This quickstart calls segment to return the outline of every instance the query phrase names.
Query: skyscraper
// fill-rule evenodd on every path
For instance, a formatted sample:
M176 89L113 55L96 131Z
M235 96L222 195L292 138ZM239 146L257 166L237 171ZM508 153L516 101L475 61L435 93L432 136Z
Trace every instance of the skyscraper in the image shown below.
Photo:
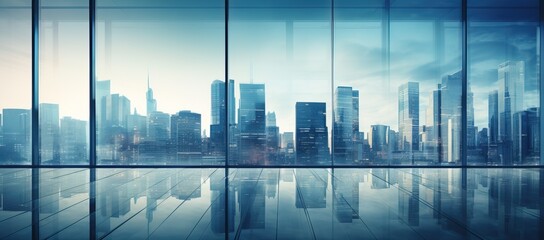
M265 84L240 84L240 100L238 116L238 123L240 134L240 144L239 148L240 154L239 158L240 163L249 165L262 164L266 164L265 160L266 140L265 101Z
M513 125L514 127L512 132L513 136L513 163L520 164L531 164L538 163L538 159L540 150L539 141L539 112L538 108L530 108L526 110L517 112L513 115Z
M436 162L442 162L443 159L442 154L442 132L441 95L441 85L439 84L436 90L433 90L429 97L429 101L428 106L426 112L426 130L425 128L426 135L426 139L421 139L422 142L424 142L424 149L420 149L425 152L425 156L429 159L432 159Z
M177 150L177 159L194 159L200 157L202 153L201 118L200 114L189 111L181 111L177 114L172 116L171 119L171 138Z
M276 124L276 116L275 112L268 112L266 116L266 134L267 156L267 161L271 163L277 163L278 152L280 147L280 137L279 128Z
M105 97L110 95L111 91L110 80L104 80L102 81L96 81L96 118L98 129L96 130L100 131L100 127L105 127L103 125L105 121L106 114Z
M498 121L498 135L501 152L501 164L512 164L513 153L512 149L513 133L513 122L512 118L514 114L523 110L524 91L525 81L525 66L523 61L508 61L498 66L498 80L499 84L498 99L498 112L499 116Z
M225 82L218 80L214 80L211 85L211 119L210 132L211 150L212 154L216 154L223 155L225 151L225 144L226 139L225 137L226 131L227 119L225 91Z
M105 124L104 122L106 128L113 127L118 127L127 128L127 119L130 114L131 106L130 100L126 97L118 94L111 94L105 97Z
M63 117L60 121L60 150L61 148L60 160L61 164L76 164L83 163L88 161L87 146L87 124L85 121L74 119L70 117Z
M359 125L358 116L359 109L358 108L359 102L358 91L351 88L352 87L338 86L335 92L333 140L333 154L335 163L344 164L352 164L354 159L354 141L356 136L358 136Z
M59 163L60 159L60 139L59 116L59 104L41 103L39 107L40 107L39 123L40 151L40 161L43 163L49 162L50 163Z
M415 82L409 82L404 84L399 87L398 100L398 115L399 137L399 145L400 149L408 152L419 151L419 83Z
M155 99L154 99L152 87L151 89L150 84L149 76L148 74L147 84L148 86L146 94L146 102L147 116L150 116L150 114L156 111L157 111L157 103Z
M156 111L152 113L148 118L147 141L165 141L170 139L170 115L166 113Z
M387 159L389 151L389 130L390 130L389 126L383 125L371 125L371 130L368 137L369 144L373 154L376 159Z
M498 121L499 117L498 110L498 91L496 90L489 93L488 100L488 151L487 155L488 161L497 163L499 159L498 158L498 140L499 142L498 133Z
M463 109L461 105L462 93L462 72L458 71L450 75L447 75L442 78L441 89L441 127L442 157L441 162L459 162L461 157L460 153L461 139L461 118Z
M296 102L296 163L302 165L322 165L330 163L328 143L328 129L326 125L326 104L317 102Z
M2 157L1 161L5 163L21 163L25 161L30 161L31 156L30 153L31 148L30 143L31 138L30 135L31 131L30 118L30 110L24 109L3 109L3 131L4 145L6 149L6 155Z

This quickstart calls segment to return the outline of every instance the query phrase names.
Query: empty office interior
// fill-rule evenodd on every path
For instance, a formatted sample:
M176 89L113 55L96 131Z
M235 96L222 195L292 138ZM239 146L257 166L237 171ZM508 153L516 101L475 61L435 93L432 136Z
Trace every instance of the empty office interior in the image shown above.
M0 239L115 239L119 238L256 239L426 239L441 236L445 239L544 239L544 176L542 129L544 26L544 2L537 0L121 0L0 0L0 230Z

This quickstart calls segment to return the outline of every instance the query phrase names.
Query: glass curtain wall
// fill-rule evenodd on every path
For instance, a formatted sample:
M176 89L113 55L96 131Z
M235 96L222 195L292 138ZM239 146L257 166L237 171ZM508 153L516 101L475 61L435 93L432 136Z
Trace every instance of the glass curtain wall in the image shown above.
M468 142L468 165L534 165L541 164L540 155L540 89L541 74L539 69L542 58L539 51L542 44L539 22L541 17L539 1L535 0L509 1L479 1L469 0L467 12L468 16L468 83L471 87L474 101L474 108L467 113L474 121L473 129L468 128L467 133L470 138Z
M65 165L88 164L89 152L88 130L89 110L89 13L88 0L69 1L41 0L40 5L40 21L39 25L40 37L40 64L39 126L40 164L53 165Z
M89 2L85 0L71 1L41 0L40 4L39 35L39 116L35 119L39 124L39 164L60 165L88 164L90 154L89 138L93 133L97 140L96 163L104 165L158 165L307 166L414 165L459 166L466 160L467 165L541 165L540 151L542 7L538 0L498 1L453 0L441 1L374 0L370 1L336 0L261 1L229 0L227 9L223 0L189 1L118 1L96 0L96 97L96 116L89 122ZM31 160L32 45L31 0L0 2L0 164L29 164ZM96 122L96 132L89 132L89 123Z
M439 165L460 163L461 132L462 56L461 0L441 1L358 1L340 0L335 2L334 53L334 104L333 159L335 165Z
M274 0L264 1L232 0L229 4L229 70L229 101L234 103L229 107L229 165L301 165L310 166L331 164L330 151L331 147L330 134L332 129L331 92L331 0L305 1Z
M226 105L225 98L224 1L218 0L196 1L118 1L96 0L96 115L97 163L107 165L162 165L166 164L187 165L207 165L224 164L225 148Z
M26 165L31 163L31 120L30 111L31 107L32 59L32 37L31 33L32 25L32 17L31 0L24 1L0 1L0 8L0 124L0 164L22 164Z

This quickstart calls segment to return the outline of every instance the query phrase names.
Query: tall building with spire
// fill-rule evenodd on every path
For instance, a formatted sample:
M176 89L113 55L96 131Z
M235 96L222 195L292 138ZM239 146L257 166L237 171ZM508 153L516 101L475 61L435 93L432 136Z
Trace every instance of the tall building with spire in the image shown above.
M149 74L148 73L147 83L148 87L147 88L146 97L147 115L149 117L151 113L156 112L157 110L157 104L156 99L154 99L152 87L151 89L150 84Z

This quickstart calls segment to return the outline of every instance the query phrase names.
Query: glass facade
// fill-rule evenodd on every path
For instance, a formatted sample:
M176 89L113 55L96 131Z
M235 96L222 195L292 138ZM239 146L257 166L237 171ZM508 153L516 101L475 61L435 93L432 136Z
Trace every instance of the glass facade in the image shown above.
M84 1L26 0L0 2L0 165L79 165L260 166L387 166L541 165L541 101L543 15L539 0L508 1L486 1L464 0L430 1L275 0L251 1L246 0L166 1L118 1L96 0Z

